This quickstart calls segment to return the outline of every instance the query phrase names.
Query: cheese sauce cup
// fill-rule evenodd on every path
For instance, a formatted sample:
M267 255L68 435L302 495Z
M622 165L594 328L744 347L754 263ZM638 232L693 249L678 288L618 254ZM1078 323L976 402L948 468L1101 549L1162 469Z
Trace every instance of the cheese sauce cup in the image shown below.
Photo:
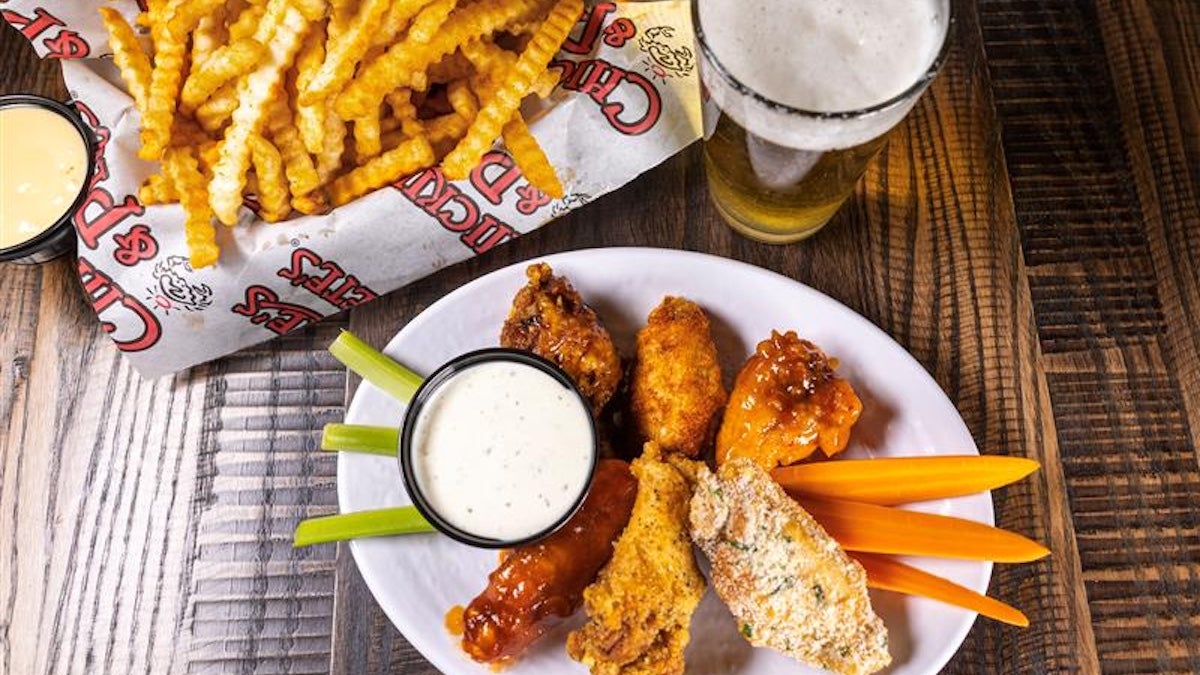
M76 238L72 223L74 214L83 204L94 168L95 136L74 109L57 101L34 95L0 95L0 261L27 264L40 263L74 251Z
M484 548L510 548L541 539L563 526L579 508L587 495L598 460L598 436L589 403L568 376L554 364L527 352L497 348L468 353L443 365L422 383L407 409L400 438L399 459L405 485L415 507L439 531L463 543Z

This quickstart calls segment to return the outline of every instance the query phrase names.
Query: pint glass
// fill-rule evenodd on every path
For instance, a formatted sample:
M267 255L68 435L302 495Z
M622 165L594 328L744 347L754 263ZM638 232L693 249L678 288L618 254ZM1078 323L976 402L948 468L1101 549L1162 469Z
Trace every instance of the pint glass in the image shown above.
M692 7L704 100L704 160L711 197L718 210L733 228L751 238L772 243L795 242L814 234L837 212L886 140L887 132L904 118L936 74L944 57L951 18L949 0L693 0Z

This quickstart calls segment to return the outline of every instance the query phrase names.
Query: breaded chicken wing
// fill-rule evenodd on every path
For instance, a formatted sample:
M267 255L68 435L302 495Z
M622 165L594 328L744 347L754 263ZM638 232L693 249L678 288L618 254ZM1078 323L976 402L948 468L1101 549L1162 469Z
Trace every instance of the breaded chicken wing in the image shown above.
M658 447L648 442L642 456L632 462L632 470L638 481L638 491L630 520L615 547L612 558L584 594L588 623L568 636L567 653L597 675L668 675L684 673L684 649L688 643L690 619L707 586L694 558L692 545L687 533L687 519L692 490L689 479L674 466L662 460Z
M850 384L835 374L836 360L828 358L816 345L800 338L792 331L782 334L773 330L771 337L761 342L737 376L717 438L717 460L719 465L734 457L747 457L765 469L801 461L819 448L830 457L846 448L853 425L861 415L862 405Z
M543 263L529 266L526 271L528 282L515 296L509 316L501 331L500 346L530 351L559 365L574 381L591 403L596 414L604 408L618 386L622 373L622 364L611 337L596 314L583 300L567 279L555 276L549 266Z
M461 645L464 651L476 661L503 664L517 658L535 640L561 620L574 614L582 603L583 593L612 555L614 541L628 522L635 498L636 482L625 462L617 460L601 460L588 495L578 511L565 525L547 538L512 550L489 576L488 585L468 606L462 616L463 635Z
M699 306L685 298L667 297L650 314L646 325L637 335L637 353L631 381L631 407L633 421L642 439L655 442L666 452L696 458L711 441L720 411L727 398L707 316Z
M739 630L752 645L770 647L803 662L845 675L862 675L882 669L890 663L885 626L871 608L863 568L847 556L817 522L784 492L764 470L747 458L734 458L725 463L715 476L706 468L699 469L690 511L691 536L711 561L711 583L737 620Z

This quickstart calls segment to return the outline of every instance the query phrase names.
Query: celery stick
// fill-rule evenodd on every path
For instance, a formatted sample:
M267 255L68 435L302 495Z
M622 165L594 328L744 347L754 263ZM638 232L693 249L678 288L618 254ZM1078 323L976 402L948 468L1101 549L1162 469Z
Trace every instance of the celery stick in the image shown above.
M329 347L330 353L351 370L369 382L383 390L400 402L407 404L424 379L371 347L348 331L343 331Z
M398 453L399 430L391 427L330 423L324 427L320 449L327 451L344 451L394 457Z
M434 529L413 506L406 506L342 514L308 519L300 522L295 530L293 546L297 548L317 544L348 540L357 538L386 536L433 532Z

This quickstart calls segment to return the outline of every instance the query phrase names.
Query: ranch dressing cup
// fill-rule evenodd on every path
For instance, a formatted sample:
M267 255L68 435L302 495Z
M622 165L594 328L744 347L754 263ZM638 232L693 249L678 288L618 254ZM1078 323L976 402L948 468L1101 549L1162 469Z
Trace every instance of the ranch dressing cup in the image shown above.
M56 101L33 95L0 96L0 261L28 264L43 262L73 251L75 243L73 217L85 198L94 166L94 136L73 108Z
M506 349L485 349L461 356L440 367L418 389L408 407L401 432L399 458L405 485L414 505L435 528L461 542L482 548L510 548L548 536L568 521L585 499L598 461L597 434L589 403L561 368L528 352Z

